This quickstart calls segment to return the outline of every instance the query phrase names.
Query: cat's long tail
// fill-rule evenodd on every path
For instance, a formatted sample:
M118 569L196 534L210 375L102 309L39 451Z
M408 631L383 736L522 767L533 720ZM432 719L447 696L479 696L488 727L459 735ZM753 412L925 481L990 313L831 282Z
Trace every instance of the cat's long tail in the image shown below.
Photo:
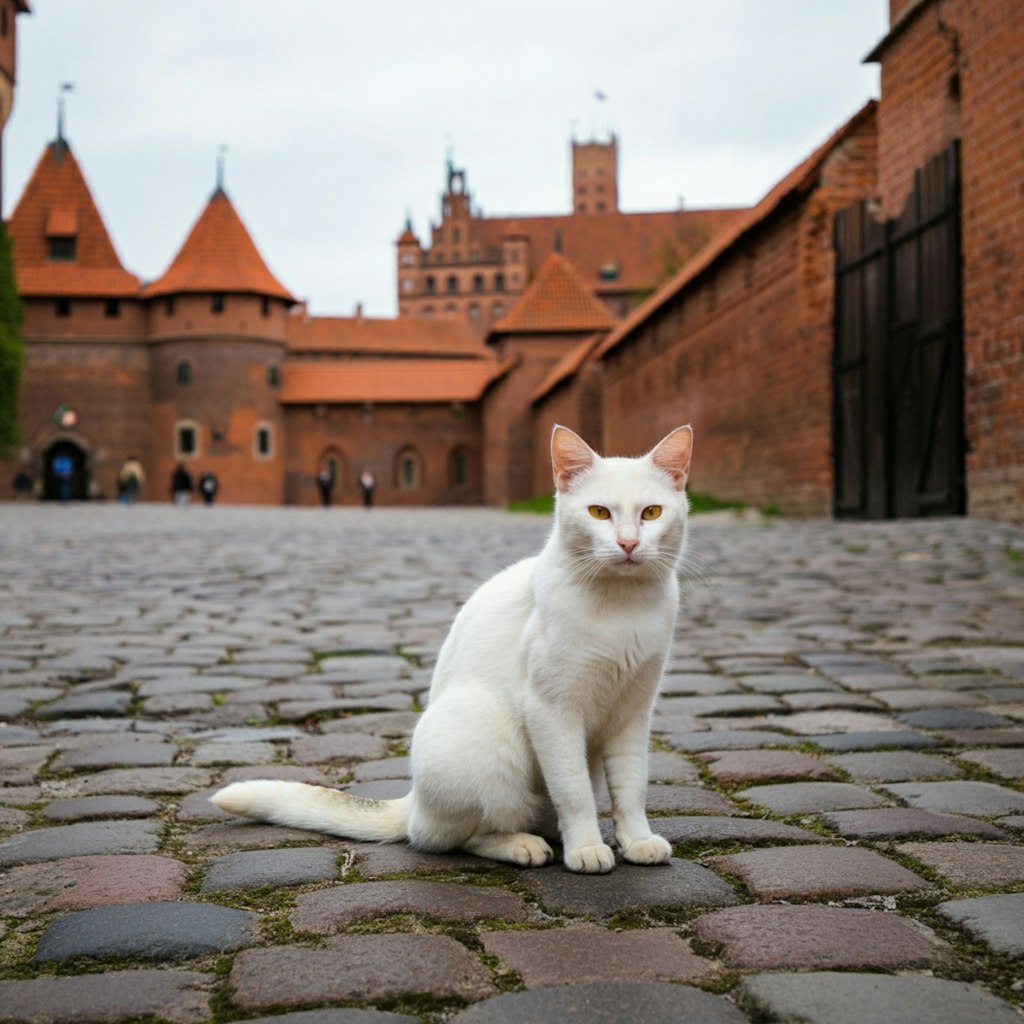
M211 801L223 811L255 820L331 834L359 841L398 842L406 839L413 793L398 799L384 800L368 799L330 788L295 782L275 780L255 780L233 783L213 794Z

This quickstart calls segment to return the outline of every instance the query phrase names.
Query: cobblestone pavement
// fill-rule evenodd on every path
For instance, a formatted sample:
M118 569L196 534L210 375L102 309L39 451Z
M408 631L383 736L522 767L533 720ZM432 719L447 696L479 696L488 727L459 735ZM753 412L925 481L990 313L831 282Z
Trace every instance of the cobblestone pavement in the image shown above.
M11 505L0 507L0 720L0 1022L235 1021L320 1022L748 1021L1020 1023L1024 945L1024 531L969 519L855 525L713 516L694 518L683 613L654 727L649 808L676 851L667 867L620 866L608 876L573 876L559 866L523 871L461 855L434 856L229 819L206 800L220 783L265 775L335 784L378 797L407 790L407 745L434 658L457 605L490 573L539 546L548 522L491 511L319 510Z

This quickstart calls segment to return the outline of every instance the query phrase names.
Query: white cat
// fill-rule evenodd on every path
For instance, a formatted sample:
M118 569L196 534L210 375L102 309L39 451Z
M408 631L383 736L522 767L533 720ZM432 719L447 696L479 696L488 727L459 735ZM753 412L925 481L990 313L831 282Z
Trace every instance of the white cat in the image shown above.
M592 874L612 870L616 858L599 831L594 787L604 772L612 802L616 843L625 861L658 865L671 857L670 843L650 830L645 811L649 721L673 631L678 605L677 565L685 541L688 505L684 490L693 442L690 427L677 428L643 458L602 458L571 430L556 425L550 444L557 495L554 530L540 554L505 569L480 587L460 611L439 654L427 706L412 736L412 792L397 800L368 800L323 787L284 781L250 781L231 784L211 797L219 808L241 816L368 841L408 842L422 851L458 850L523 866L542 866L554 856L544 836L561 839L567 868Z

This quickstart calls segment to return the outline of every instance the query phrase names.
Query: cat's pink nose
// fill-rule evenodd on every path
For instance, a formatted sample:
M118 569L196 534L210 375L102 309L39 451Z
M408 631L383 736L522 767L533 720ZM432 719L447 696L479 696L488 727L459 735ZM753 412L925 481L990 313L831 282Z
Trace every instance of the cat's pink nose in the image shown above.
M638 547L639 541L634 539L619 539L618 544L627 555L631 555L636 548Z

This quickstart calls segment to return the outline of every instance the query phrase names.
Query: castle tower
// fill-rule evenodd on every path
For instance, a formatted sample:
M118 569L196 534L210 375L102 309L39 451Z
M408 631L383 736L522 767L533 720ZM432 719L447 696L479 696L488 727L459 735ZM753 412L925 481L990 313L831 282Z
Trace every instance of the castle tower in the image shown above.
M19 416L23 447L18 457L18 471L27 474L41 497L57 496L51 464L58 453L70 456L74 465L72 497L113 497L119 465L131 453L147 461L148 362L138 278L123 267L73 151L61 133L43 152L7 225L13 241L16 282L24 307L22 333L25 345L25 365L22 379Z
M580 143L572 141L572 178L573 212L583 214L618 212L617 171L617 137L612 133L608 142L591 141Z
M283 499L284 436L282 411L278 397L286 345L288 310L296 301L268 268L220 182L167 271L142 291L147 307L156 478L163 487L177 463L184 463L195 478L209 470L217 475L224 501L243 503L280 503Z
M412 229L411 220L407 218L404 230L396 242L396 277L398 284L398 311L400 316L413 312L411 300L416 294L420 286L418 270L422 260L422 249L419 241Z

